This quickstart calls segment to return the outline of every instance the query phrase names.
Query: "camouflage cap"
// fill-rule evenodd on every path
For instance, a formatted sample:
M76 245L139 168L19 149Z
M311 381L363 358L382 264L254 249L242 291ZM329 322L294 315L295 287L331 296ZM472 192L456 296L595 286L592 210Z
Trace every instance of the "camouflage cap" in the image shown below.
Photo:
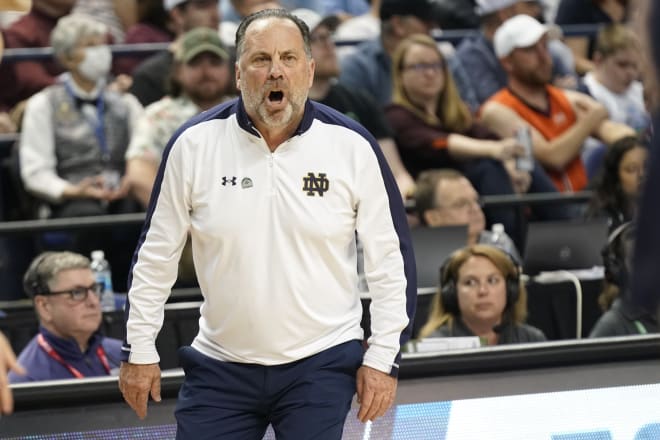
M224 60L229 60L229 55L221 41L217 31L213 29L202 27L197 27L183 34L180 38L176 45L175 55L175 59L180 62L186 63L190 62L193 58L202 53L209 52L214 54Z

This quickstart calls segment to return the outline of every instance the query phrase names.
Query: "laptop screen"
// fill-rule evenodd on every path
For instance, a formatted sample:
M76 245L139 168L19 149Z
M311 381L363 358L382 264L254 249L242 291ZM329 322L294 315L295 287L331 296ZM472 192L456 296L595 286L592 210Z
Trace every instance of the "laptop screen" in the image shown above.
M589 269L603 264L601 252L607 241L608 226L605 220L591 220L587 221L567 221L535 222L529 223L523 260L523 272L528 275L536 275L543 271L572 270Z
M453 226L429 227L417 227L411 229L411 233L416 262L417 276L417 285L418 289L430 288L437 288L439 283L439 269L444 261L453 251L466 246L467 242L467 225L451 225Z

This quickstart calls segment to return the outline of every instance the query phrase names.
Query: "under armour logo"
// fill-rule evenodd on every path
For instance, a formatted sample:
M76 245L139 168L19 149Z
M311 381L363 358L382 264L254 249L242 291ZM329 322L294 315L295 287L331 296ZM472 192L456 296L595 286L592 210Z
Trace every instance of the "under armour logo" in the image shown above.
M235 186L237 183L237 177L235 176L231 176L233 177L229 178L225 176L226 177L222 177L222 185L225 186L229 183L231 183L232 186Z
M317 177L313 172L308 172L307 177L303 177L303 191L306 191L308 196L314 196L316 192L321 198L329 189L329 181L326 177L326 173L319 173Z

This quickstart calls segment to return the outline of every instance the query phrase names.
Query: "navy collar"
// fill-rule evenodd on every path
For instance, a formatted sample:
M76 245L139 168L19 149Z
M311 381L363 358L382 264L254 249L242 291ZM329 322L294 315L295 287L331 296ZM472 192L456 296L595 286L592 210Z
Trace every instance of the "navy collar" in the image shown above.
M256 127L250 118L247 113L241 96L239 96L237 103L236 115L239 126L244 130L257 137L261 137ZM311 126L316 112L315 107L311 100L307 99L305 103L305 107L303 117L299 125L294 132L292 136L296 136L301 134L308 130Z
M81 352L76 340L72 338L66 339L58 337L50 332L42 326L40 326L39 331L58 354L65 360L79 360L84 358L87 354L96 352L97 347L101 344L103 337L99 331L95 332L90 338L88 342L88 347L85 353Z

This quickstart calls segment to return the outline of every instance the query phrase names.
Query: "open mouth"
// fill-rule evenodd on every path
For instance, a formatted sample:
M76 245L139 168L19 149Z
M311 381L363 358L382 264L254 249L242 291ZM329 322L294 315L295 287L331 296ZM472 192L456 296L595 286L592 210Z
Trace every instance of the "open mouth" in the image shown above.
M268 100L273 103L279 103L283 100L284 96L284 95L282 91L271 91L268 96Z

